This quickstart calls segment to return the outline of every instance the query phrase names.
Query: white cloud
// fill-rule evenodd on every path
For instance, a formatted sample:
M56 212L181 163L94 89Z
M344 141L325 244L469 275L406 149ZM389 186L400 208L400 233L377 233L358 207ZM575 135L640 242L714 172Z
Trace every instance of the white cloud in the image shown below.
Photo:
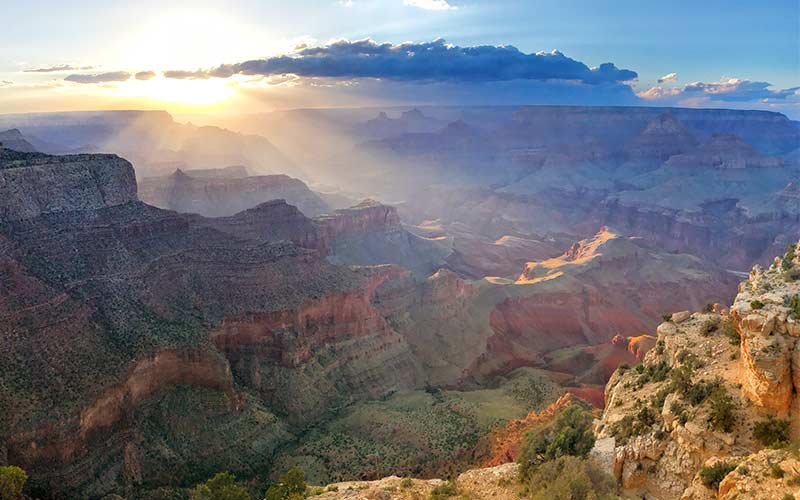
M338 2L341 6L348 7L352 7L354 4L353 0L338 0Z
M678 79L678 77L677 73L673 72L663 76L656 81L659 83L663 83L671 81L674 81Z
M673 97L681 94L681 89L675 88L671 88L653 87L647 90L637 93L640 98L650 100L661 99L669 97Z
M404 5L416 7L427 10L457 10L457 7L452 5L446 0L404 0Z

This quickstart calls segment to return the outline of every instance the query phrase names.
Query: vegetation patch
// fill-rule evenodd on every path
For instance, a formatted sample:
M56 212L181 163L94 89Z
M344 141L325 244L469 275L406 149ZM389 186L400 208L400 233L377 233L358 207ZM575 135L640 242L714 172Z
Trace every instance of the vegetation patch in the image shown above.
M0 500L16 500L20 498L22 490L28 478L27 473L21 468L14 466L0 466Z
M756 439L765 446L774 447L780 447L788 444L790 437L790 422L787 420L777 419L769 415L767 419L757 422L753 429L753 434Z
M246 489L237 485L235 478L231 473L223 472L215 475L207 481L194 487L190 494L191 500L251 500L251 497Z
M595 439L592 429L592 415L584 406L573 404L563 410L552 423L529 432L524 436L519 458L521 475L525 477L530 475L531 471L543 462L565 456L573 456L586 457L594 445Z
M702 482L704 486L715 491L719 489L719 486L723 479L731 472L736 469L736 464L724 462L719 462L712 466L705 466L700 469L699 474Z

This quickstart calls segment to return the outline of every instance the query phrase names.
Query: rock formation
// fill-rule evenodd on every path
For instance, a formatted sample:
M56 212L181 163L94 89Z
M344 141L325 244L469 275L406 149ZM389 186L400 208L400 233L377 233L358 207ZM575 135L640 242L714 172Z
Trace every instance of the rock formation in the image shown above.
M136 200L137 193L133 169L127 161L113 155L81 155L57 157L38 154L21 154L0 148L0 220L21 220L54 213L109 208Z
M695 151L685 154L675 155L668 159L665 165L674 167L735 169L740 168L759 168L782 167L783 163L782 157L774 156L770 157L762 155L739 137L733 134L716 134L709 140Z
M795 245L791 245L786 255L777 259L766 271L756 267L743 284L729 312L719 307L699 313L679 312L658 327L658 344L635 369L617 370L606 389L606 410L597 427L598 445L613 455L613 470L626 495L662 499L721 499L757 493L759 498L784 498L784 494L799 493L800 485L794 480L800 472L797 461L784 452L763 449L794 437L797 431L795 366L796 322L794 305L800 301L800 286L795 280L799 267ZM720 469L716 484L705 479L714 469ZM773 470L763 479L765 470Z
M652 120L628 150L628 154L635 159L652 159L666 161L672 156L690 151L697 145L697 141L691 133L669 111Z
M211 171L183 171L179 169L167 177L144 178L139 184L139 196L142 201L158 207L185 213L195 213L210 217L230 216L267 201L282 199L297 207L307 216L314 217L331 211L330 207L301 181L284 175L258 176L231 176L229 171L226 175L215 174Z
M10 129L12 130L0 131L0 148L10 149L19 152L36 152L35 147L29 143L18 129Z

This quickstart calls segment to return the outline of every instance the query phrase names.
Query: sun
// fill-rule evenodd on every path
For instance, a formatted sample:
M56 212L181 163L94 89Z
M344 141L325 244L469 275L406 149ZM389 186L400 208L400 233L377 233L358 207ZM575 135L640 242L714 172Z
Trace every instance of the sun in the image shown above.
M218 79L198 80L169 79L160 74L152 79L143 81L132 79L119 86L118 90L119 96L133 98L157 105L189 111L206 110L213 110L220 107L236 93L234 80L222 80Z

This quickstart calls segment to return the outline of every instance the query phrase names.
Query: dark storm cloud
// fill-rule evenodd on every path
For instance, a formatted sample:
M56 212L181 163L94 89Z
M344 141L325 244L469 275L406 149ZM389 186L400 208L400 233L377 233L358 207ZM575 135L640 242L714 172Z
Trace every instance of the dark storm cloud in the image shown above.
M130 73L122 71L115 72L110 72L98 74L73 74L66 77L65 80L71 82L85 84L98 83L115 82L126 81L131 77Z
M451 45L440 39L427 43L405 43L401 44L379 43L372 40L340 41L317 47L300 46L293 54L223 65L209 70L164 72L168 78L191 78L228 77L235 74L268 76L273 75L294 74L302 77L351 79L371 78L404 81L479 82L525 80L571 80L591 84L624 82L638 77L635 71L617 68L613 63L605 63L596 68L592 68L557 51L526 54L511 46L488 46L462 47Z
M140 80L149 80L155 77L156 73L152 71L141 71L139 72L138 72L134 75L135 79Z
M46 67L31 69L22 70L23 72L32 73L48 73L53 72L72 71L89 70L94 68L91 66L77 66L62 64L64 65L57 65Z

